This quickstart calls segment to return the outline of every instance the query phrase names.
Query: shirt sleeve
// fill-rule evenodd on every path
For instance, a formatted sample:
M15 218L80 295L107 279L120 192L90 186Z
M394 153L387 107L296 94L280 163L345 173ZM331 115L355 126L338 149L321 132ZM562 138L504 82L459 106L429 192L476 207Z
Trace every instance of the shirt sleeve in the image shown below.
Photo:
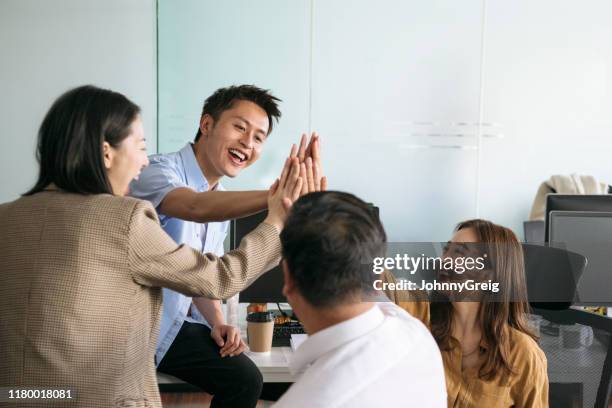
M149 165L143 169L138 179L133 181L130 186L130 195L137 198L151 202L153 207L157 209L167 194L171 191L177 188L184 187L190 188L181 177L181 172L177 164L169 158L162 156L157 157L152 157Z
M523 352L519 354L519 370L518 377L511 390L515 408L549 408L549 403L548 399L549 391L549 382L547 374L547 361L543 352L535 342L529 342L531 343Z
M281 245L277 228L264 222L242 239L240 247L221 256L209 253L203 254L187 245L177 245L160 227L155 211L148 202L141 201L136 204L130 222L128 236L128 260L134 281L144 286L166 287L189 296L202 296L214 299L225 299L235 294L246 287L260 275L280 263Z

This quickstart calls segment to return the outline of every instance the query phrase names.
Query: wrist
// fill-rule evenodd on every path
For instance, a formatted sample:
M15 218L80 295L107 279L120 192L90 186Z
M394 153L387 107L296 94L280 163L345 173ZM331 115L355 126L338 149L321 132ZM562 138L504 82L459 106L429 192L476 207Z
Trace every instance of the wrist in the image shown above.
M224 318L222 314L218 314L218 315L208 320L209 325L210 323L211 329L212 329L217 326L222 326L226 324Z
M279 234L280 234L282 230L284 225L284 221L279 217L275 216L271 214L267 214L269 215L264 219L264 223L266 223L274 227Z

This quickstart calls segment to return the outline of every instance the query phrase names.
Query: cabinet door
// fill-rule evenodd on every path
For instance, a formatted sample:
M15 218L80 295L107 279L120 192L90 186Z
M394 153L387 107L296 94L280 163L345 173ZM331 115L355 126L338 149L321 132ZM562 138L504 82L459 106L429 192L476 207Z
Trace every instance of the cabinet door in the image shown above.
M234 180L224 179L223 184L230 189L248 189L267 188L279 174L290 147L308 127L310 60L310 41L311 3L307 0L268 0L262 1L240 0L183 0L179 1L159 0L158 22L159 54L159 152L177 151L195 137L204 100L220 87L242 84L252 84L271 90L274 95L282 99L280 106L282 117L267 140L260 160Z
M481 149L480 210L482 216L511 227L522 237L522 221L526 219L539 184L554 174L590 174L612 184L612 168L609 164L610 142L612 131L612 26L612 2L605 0L588 0L579 2L568 0L512 1L488 0L486 10L483 94L483 122L492 125L484 128Z
M482 1L407 1L326 0L313 2L312 127L322 134L327 171L333 189L349 191L379 206L390 241L447 240L456 222L475 215L476 207L477 125L479 113L480 62Z

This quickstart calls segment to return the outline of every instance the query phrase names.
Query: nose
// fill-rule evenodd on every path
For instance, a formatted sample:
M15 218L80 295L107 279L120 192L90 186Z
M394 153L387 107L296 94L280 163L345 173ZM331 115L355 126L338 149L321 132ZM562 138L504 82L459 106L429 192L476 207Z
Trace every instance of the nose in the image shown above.
M252 149L254 145L254 134L251 132L245 132L244 136L241 138L240 143L244 148L248 149Z

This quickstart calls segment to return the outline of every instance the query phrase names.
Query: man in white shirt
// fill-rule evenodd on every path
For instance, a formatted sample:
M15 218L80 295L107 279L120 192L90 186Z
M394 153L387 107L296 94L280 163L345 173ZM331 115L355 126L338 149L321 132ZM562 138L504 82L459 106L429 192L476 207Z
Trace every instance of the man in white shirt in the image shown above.
M434 339L422 323L391 303L375 303L368 300L374 276L366 261L385 254L386 235L374 209L353 195L339 192L310 193L297 201L292 208L281 236L283 250L284 294L310 337L296 350L290 363L290 369L294 375L302 373L300 379L284 394L274 407L326 407L446 407L446 392L442 359Z

